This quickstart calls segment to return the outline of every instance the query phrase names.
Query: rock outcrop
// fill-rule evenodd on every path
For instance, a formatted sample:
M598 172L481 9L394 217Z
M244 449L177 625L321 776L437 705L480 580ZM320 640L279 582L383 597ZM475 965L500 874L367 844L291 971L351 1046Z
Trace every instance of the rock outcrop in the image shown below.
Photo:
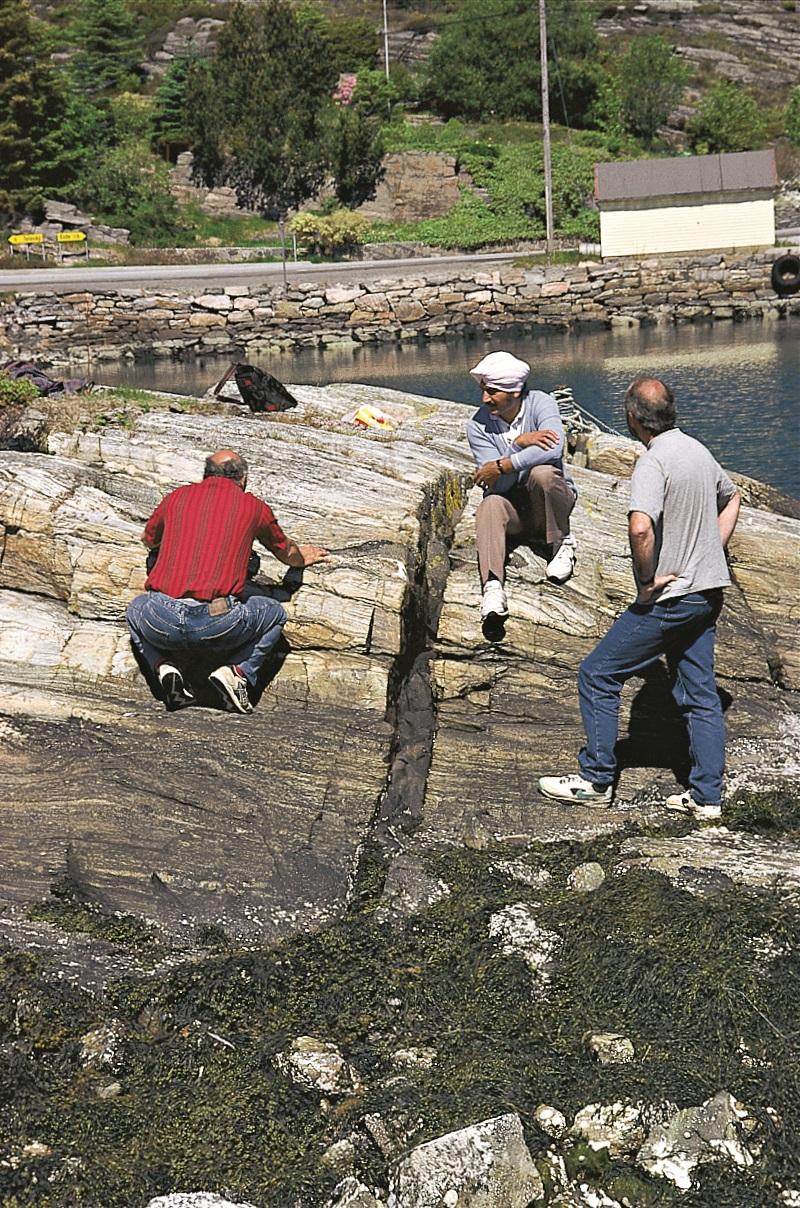
M53 432L46 453L0 453L0 691L3 830L0 933L24 943L49 941L25 913L64 878L103 909L137 914L188 947L199 923L268 941L331 918L347 903L368 836L404 849L385 908L391 918L445 897L447 885L414 873L420 853L431 846L562 840L607 834L637 820L655 824L667 817L658 802L686 770L686 740L661 669L625 688L619 795L612 809L568 808L535 796L538 775L573 767L580 736L575 667L630 596L625 477L576 466L578 571L564 588L545 582L543 559L525 545L513 552L509 574L510 617L504 641L490 645L480 633L473 533L476 498L463 434L464 408L368 387L291 387L301 403L295 412L261 417L200 403L187 415L156 407L125 426ZM145 582L140 530L153 507L172 486L199 477L206 452L231 445L249 458L251 489L268 499L291 536L327 545L332 557L297 578L266 557L258 584L287 602L289 652L251 718L236 718L204 706L168 715L147 689L132 657L123 618L126 604ZM732 546L735 579L720 626L718 681L727 709L732 785L778 787L798 780L798 662L794 637L800 520L747 506ZM395 417L396 431L371 436L342 424L341 417L361 402L375 402ZM70 949L73 970L100 979L114 952L84 940ZM673 856L652 846L630 847L630 860L669 861ZM507 860L508 874L534 884L535 868ZM629 464L627 441L618 456Z
M772 0L676 0L643 0L635 4L606 5L596 27L602 38L616 38L620 36L665 34L692 66L710 64L716 75L762 89L781 88L796 83L796 64L800 55L800 14L793 4Z

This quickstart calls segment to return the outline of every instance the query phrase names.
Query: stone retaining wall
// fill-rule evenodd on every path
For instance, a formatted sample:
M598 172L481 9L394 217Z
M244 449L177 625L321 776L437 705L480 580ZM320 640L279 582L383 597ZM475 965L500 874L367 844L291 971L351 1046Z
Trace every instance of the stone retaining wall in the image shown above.
M255 289L242 284L200 294L135 289L64 294L20 294L0 304L1 339L9 354L65 360L77 346L84 361L88 349L97 360L125 355L178 356L195 353L227 353L243 348L250 357L270 349L443 337L469 329L496 330L510 324L568 326L589 323L626 326L659 322L688 322L699 318L736 319L800 314L800 294L781 301L770 286L772 260L787 249L773 249L757 253L655 258L547 267L505 267L469 276L462 265L456 274L440 268L404 278L326 284L315 282Z

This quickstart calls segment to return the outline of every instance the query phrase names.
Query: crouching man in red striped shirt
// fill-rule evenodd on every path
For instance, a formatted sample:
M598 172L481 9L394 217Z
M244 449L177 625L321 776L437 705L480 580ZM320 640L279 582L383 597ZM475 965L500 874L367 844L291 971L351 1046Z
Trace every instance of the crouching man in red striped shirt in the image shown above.
M253 540L261 542L282 563L298 569L328 558L327 550L311 545L299 545L285 536L268 505L246 491L247 462L233 450L223 449L206 458L203 481L176 488L161 501L146 524L142 540L149 550L159 548L158 558L146 581L146 592L132 601L126 612L132 643L160 684L167 710L176 710L195 702L177 663L216 667L207 677L229 712L252 713L248 689L255 687L260 667L280 637L286 618L284 607L268 596L253 595L242 599Z

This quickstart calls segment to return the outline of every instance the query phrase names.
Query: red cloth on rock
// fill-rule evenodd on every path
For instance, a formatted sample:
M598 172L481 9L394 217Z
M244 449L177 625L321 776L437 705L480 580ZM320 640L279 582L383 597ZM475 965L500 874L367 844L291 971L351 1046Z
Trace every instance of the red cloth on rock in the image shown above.
M234 480L215 476L176 489L164 498L147 521L144 537L149 546L159 546L158 559L146 582L146 588L177 598L189 597L208 602L218 596L239 595L244 589L253 540L257 539L271 552L283 552L287 547L287 540L271 509L254 495L244 492Z

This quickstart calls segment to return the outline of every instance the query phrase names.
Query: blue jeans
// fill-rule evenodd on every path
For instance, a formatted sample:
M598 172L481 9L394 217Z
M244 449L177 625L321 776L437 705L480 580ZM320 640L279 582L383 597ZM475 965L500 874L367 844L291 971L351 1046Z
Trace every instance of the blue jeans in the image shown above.
M578 684L581 710L587 742L578 758L583 777L599 788L613 783L617 768L615 752L621 691L624 683L665 654L673 683L672 694L687 724L691 761L689 787L697 803L717 804L721 801L725 736L722 709L714 678L714 651L716 624L722 604L722 590L717 589L646 605L630 605L579 668Z
M174 598L158 592L149 591L134 599L128 607L126 617L133 643L154 675L159 664L166 661L185 664L199 662L213 669L224 664L238 665L249 682L254 686L260 668L272 648L278 641L287 618L284 608L270 597L255 595L243 602L228 596L230 610L222 615L209 615L207 605Z

